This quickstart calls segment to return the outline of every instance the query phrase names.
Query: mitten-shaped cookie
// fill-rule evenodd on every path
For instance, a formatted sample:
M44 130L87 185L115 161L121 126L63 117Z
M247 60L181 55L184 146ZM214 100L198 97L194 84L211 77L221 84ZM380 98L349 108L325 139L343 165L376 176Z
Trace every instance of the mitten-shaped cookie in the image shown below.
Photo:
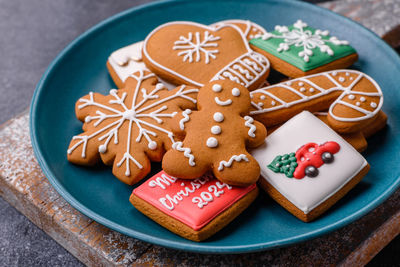
M250 96L248 90L241 85L228 80L210 82L200 89L198 96L197 111L186 110L174 118L176 127L172 129L177 136L185 136L184 141L174 143L171 150L166 153L163 159L162 166L165 172L175 177L187 179L196 179L211 170L219 181L232 185L247 186L256 182L260 174L260 167L256 160L247 152L246 148L256 147L262 144L266 136L266 129L262 124L247 116L250 108Z
M110 90L109 95L103 95L91 92L77 101L76 106L76 114L78 119L84 122L83 127L83 133L73 137L68 149L68 160L76 164L85 165L94 165L101 160L107 165L113 165L113 174L123 182L131 185L139 181L149 173L151 168L150 161L161 161L163 154L176 141L168 123L183 109L195 107L198 89L181 86L169 92L162 83L158 83L154 74L146 71L140 71L131 75L125 83L125 87L119 90L114 89Z

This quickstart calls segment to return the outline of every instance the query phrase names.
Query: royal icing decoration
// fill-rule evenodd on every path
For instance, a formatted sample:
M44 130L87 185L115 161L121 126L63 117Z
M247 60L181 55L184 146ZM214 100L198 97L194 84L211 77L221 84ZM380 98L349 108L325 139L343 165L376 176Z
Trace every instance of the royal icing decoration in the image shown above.
M78 135L73 137L68 152L70 155L79 148L81 154L81 158L86 158L87 148L89 142L93 139L97 139L101 143L98 147L98 152L102 154L107 153L110 145L114 146L118 145L123 156L115 158L121 158L115 163L118 168L125 167L125 176L130 176L133 164L139 169L143 168L143 163L135 158L135 151L140 152L135 148L142 144L146 144L148 150L156 150L159 146L158 142L163 134L171 143L175 142L173 133L167 128L163 124L166 119L172 118L177 114L178 106L167 107L170 101L180 98L189 102L192 106L197 100L189 94L195 94L199 90L182 86L172 91L168 91L163 85L159 83L154 86L144 88L142 84L147 80L154 79L155 75L148 72L140 71L130 76L131 78L136 80L135 88L126 88L118 90L114 89L110 90L108 97L90 92L89 95L79 99L77 109L88 113L84 120L86 124L92 125L94 130ZM127 134L120 134L121 129L127 130Z
M213 137L209 137L207 140L207 147L214 148L218 146L218 141L217 139Z
M234 187L218 181L214 177L207 175L201 177L193 180L183 180L172 177L161 171L140 186L133 190L133 194L145 201L164 213L187 225L196 231L201 229L216 217L234 204L250 192L256 188L256 184L246 187Z
M142 53L143 41L141 41L119 49L113 52L108 59L108 62L123 84L129 76L130 77L134 73L138 71L149 71L145 65L142 58ZM161 79L158 77L159 80L170 90L176 87L176 85L174 85Z
M201 59L201 54L204 54L205 64L207 64L210 62L210 58L215 59L217 54L219 53L218 49L213 49L219 46L217 42L222 38L216 37L211 34L205 30L203 40L201 37L201 32L194 32L195 38L193 38L193 33L191 32L188 33L188 37L180 36L179 40L174 43L173 50L184 50L180 52L179 51L178 56L183 56L183 62L187 61L191 63L193 62L193 57L195 54L195 62L199 62Z
M239 155L234 155L227 161L222 161L220 162L218 167L218 171L222 171L225 167L230 168L235 160L237 162L244 161L248 162L249 160L245 154L241 154Z
M183 118L180 120L179 125L181 130L184 130L184 123L189 121L190 120L189 113L190 115L192 111L190 109L186 109L186 110L182 112Z
M253 83L258 82L260 78L265 76L270 67L268 59L262 55L255 52L250 49L248 42L238 26L230 24L223 24L213 27L209 27L201 24L190 22L171 22L160 26L154 30L149 34L144 42L143 49L143 55L147 59L149 64L178 79L185 81L185 83L200 87L210 81L228 79L239 83L247 87L251 87ZM161 32L164 33L168 32L168 36L172 36L177 38L172 42L164 43L157 46L164 45L173 52L162 56L158 55L158 50L152 50L152 39L156 40ZM188 64L178 70L176 62L176 57L181 58L180 63L186 63ZM238 43L236 52L229 51L231 42ZM214 69L211 73L209 69L203 67L199 68L201 62ZM229 36L226 32L230 32ZM187 29L183 28L184 25Z
M348 55L355 53L355 50L350 46L348 41L340 40L334 36L329 36L329 31L316 29L310 27L304 22L299 20L291 26L275 26L275 31L257 35L250 43L288 62L304 71L312 69Z
M334 156L332 156L340 150L340 146L337 142L330 141L320 145L313 143L308 143L299 148L296 153L292 153L281 155L276 156L272 162L268 166L268 168L277 173L283 173L289 178L293 177L298 179L302 179L306 176L311 177L315 177L319 174L318 168L325 163L329 164L333 162Z
M253 124L254 120L254 119L249 116L245 116L244 118L246 122L245 121L245 126L250 128L248 132L248 134L249 136L254 138L255 136L254 132L256 131L256 126Z
M191 149L189 148L183 147L183 143L179 141L177 142L175 142L172 146L173 149L178 150L176 151L184 152L184 156L188 158L188 164L191 166L195 166L195 159L193 155L192 153L191 155Z
M212 134L219 135L221 132L221 127L217 125L213 125L215 126L212 126L211 131Z
M215 122L222 122L224 119L224 115L220 112L216 112L215 114L214 112L213 118Z
M252 106L255 108L249 114L254 115L268 113L278 110L287 109L295 105L307 102L324 96L332 92L337 91L341 92L338 98L329 106L321 107L323 109L329 108L328 114L336 120L346 122L354 122L366 120L375 116L381 109L383 102L383 95L380 87L372 78L365 74L354 70L336 70L294 79L289 85L287 82L277 84L263 88L258 89L250 93L252 97ZM361 113L356 117L346 117L345 115L335 113L335 106L342 105ZM279 95L282 95L282 89L288 93L293 95L291 101L286 101ZM346 73L354 78L352 81L340 82L340 77ZM311 87L315 90L306 92L298 86L304 86ZM372 89L366 90L362 83L368 82ZM320 80L324 79L325 85L317 84L316 79ZM356 105L357 99L360 99L363 105ZM256 102L261 96L265 97L263 101ZM274 100L274 105L270 104ZM378 105L373 101L378 101ZM297 82L301 81L301 85ZM279 91L275 90L279 87Z
M307 214L337 192L345 185L365 167L367 166L367 161L349 144L340 136L320 120L309 112L305 111L292 118L266 138L266 143L258 148L253 150L252 154L260 164L261 170L261 179L265 179L270 184L295 206ZM290 177L291 173L300 177L304 174L303 179L287 179L282 173ZM315 169L310 168L310 176L305 175L305 170L309 165ZM324 158L327 164L323 164L322 154L329 151L331 155L325 154ZM286 168L277 170L282 166L278 166L277 163L284 163ZM297 151L299 155L296 156L293 150L302 146L305 145ZM276 161L277 155L282 155L281 159ZM300 160L297 167L297 156ZM295 170L299 170L299 174L295 174ZM311 177L316 173L318 177Z

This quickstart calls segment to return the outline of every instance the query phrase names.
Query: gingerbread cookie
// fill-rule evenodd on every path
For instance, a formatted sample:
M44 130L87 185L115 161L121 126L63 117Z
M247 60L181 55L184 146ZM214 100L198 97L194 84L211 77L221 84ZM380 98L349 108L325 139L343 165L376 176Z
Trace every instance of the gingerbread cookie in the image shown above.
M257 36L259 36L267 33L265 29L259 25L251 21L247 20L236 19L232 19L230 20L226 20L217 22L209 26L216 28L220 27L224 25L234 25L238 27L246 38L249 41Z
M250 90L257 88L266 78L269 73L269 62L264 56L251 50L247 40L241 31L237 26L224 24L219 27L209 27L201 24L190 22L172 22L161 25L154 30L145 38L143 48L143 59L149 69L164 79L174 84L186 84L201 87L209 81L229 79L243 85Z
M147 216L159 224L171 231L185 238L195 241L201 241L211 236L223 228L235 218L251 204L258 194L258 190L255 184L245 187L234 187L220 182L210 175L206 175L190 181L178 179L168 175L165 172L161 171L138 187L133 190L130 200L134 207Z
M348 41L338 39L337 37L329 35L329 31L316 29L309 26L304 22L300 20L290 26L275 26L275 31L261 34L250 41L251 47L256 51L263 54L270 60L272 68L289 77L298 77L335 69L346 68L352 65L358 58L356 51L350 46Z
M267 137L265 144L253 150L252 154L260 164L262 178L258 181L262 187L270 196L291 213L303 221L308 222L318 217L341 198L361 180L369 170L369 164L356 150L334 131L308 111L304 111L291 119L273 133Z
M185 136L184 141L175 143L165 155L162 162L162 166L165 172L175 177L190 179L194 179L201 176L208 171L212 170L217 179L230 185L247 186L256 182L259 177L259 166L256 160L247 152L246 147L256 147L263 143L266 136L266 130L264 126L247 115L250 107L250 96L246 88L229 80L222 80L209 83L200 89L198 96L198 111L185 110L181 115L174 117L176 126L173 130L177 136Z
M136 72L141 70L144 71L149 71L145 65L142 59L142 51L143 41L141 41L119 49L113 52L109 57L106 65L111 77L118 88L124 88L126 79ZM167 89L172 89L178 86L165 81L158 77L157 77L160 82L164 84Z
M68 149L68 161L82 165L94 165L101 160L107 165L113 165L113 174L123 182L131 185L139 181L150 172L150 161L160 161L166 149L170 148L175 141L174 136L168 124L181 109L194 108L196 103L197 89L181 86L169 92L163 84L157 82L155 75L149 72L140 71L128 77L125 87L119 90L112 89L107 96L92 92L76 101L76 117L83 122L83 133L73 137Z
M357 132L375 120L383 104L383 95L379 86L372 78L365 74L354 70L335 70L291 80L255 90L251 93L253 110L250 113L252 117L262 122L268 127L282 123L302 111L307 110L313 112L329 109L328 114L328 123L336 132L345 133Z

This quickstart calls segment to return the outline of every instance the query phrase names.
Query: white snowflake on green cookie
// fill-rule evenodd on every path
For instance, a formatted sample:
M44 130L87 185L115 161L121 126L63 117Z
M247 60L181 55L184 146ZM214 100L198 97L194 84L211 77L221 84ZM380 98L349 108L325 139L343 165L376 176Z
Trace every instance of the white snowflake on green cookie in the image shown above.
M329 31L326 30L324 31L316 29L314 33L309 29L305 29L308 25L304 22L300 20L293 24L293 28L291 30L286 26L281 26L277 25L274 30L282 35L275 34L270 32L264 33L266 34L255 36L264 40L272 39L270 38L282 39L283 41L277 49L278 52L289 51L291 46L300 47L304 49L298 53L298 56L302 58L305 62L309 62L310 58L313 54L313 49L319 48L320 52L333 56L334 54L333 50L326 44L330 43L336 45L349 45L348 41L340 40L336 37L332 35L329 39L325 39L322 37L326 37L329 35Z

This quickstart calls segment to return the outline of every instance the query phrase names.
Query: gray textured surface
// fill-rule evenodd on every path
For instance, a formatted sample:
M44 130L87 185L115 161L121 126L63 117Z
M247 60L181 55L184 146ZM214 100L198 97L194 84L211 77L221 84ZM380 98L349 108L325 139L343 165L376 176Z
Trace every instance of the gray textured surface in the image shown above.
M53 58L71 41L87 29L104 19L127 8L150 1L146 0L121 0L117 1L105 0L90 1L86 0L0 0L0 54L2 59L0 63L0 123L4 122L27 108L36 85L44 71ZM19 213L0 198L0 266L81 266L79 262L59 245Z

